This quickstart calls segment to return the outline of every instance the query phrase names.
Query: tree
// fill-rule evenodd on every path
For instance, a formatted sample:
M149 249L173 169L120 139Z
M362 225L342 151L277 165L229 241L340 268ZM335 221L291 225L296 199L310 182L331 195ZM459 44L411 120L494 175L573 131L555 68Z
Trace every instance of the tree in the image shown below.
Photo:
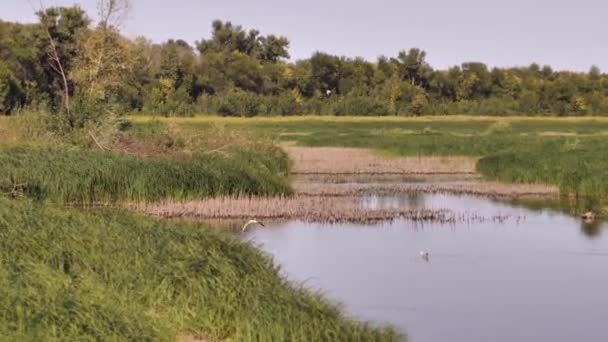
M262 61L276 62L283 58L289 58L290 56L288 51L289 45L289 40L284 37L278 37L274 35L270 35L268 36L260 38L261 50L259 57Z
M429 74L432 70L426 61L426 52L417 48L411 48L408 52L404 51L399 52L398 57L395 61L399 67L399 74L402 80L407 80L413 85L426 86Z
M3 80L0 80L4 86L3 110L4 114L9 114L14 108L25 105L34 99L40 95L35 88L41 82L40 77L41 70L38 61L38 54L36 47L34 36L36 26L32 24L27 24L9 23L0 21L0 67Z
M132 73L134 62L134 58L131 46L128 41L121 37L118 32L113 29L109 28L104 29L100 27L88 34L80 41L80 53L75 63L73 75L74 80L79 87L83 90L86 95L94 99L105 99L109 97L111 93L121 88L128 76Z
M492 83L491 76L486 65L478 62L462 63L462 74L459 89L460 97L466 99L477 99L487 97L492 93Z
M127 17L131 10L132 6L130 0L100 0L98 3L98 10L100 19L99 24L100 28L105 29L111 28L118 29L123 25L127 18Z
M288 48L289 46L289 40L284 37L278 37L274 35L261 36L259 31L254 29L246 31L239 25L234 25L230 22L224 22L217 20L212 23L212 35L210 39L203 39L196 43L197 48L201 54L213 52L238 52L255 58L263 61L276 62L283 58L289 58Z
M225 23L220 20L215 20L212 24L212 38L207 40L203 39L196 43L198 50L203 54L209 52L239 52L244 54L251 55L258 51L259 45L259 31L255 30L251 30L247 32L239 25L234 25L230 22Z
M319 92L324 93L328 90L339 92L339 84L341 77L341 71L342 63L339 57L320 52L316 52L310 59L311 73L311 81L315 90Z
M52 94L60 93L61 95L64 109L69 113L70 109L70 97L73 91L73 82L70 78L70 72L78 54L78 41L81 35L88 27L90 21L85 12L78 6L72 7L54 7L40 10L37 14L39 18L40 26L40 31L38 35L38 48L40 52L39 59L47 79L46 83L49 87L48 92Z
M21 104L25 101L25 94L18 81L3 62L0 60L0 114L9 114L13 109Z
M598 81L601 77L601 72L600 68L594 65L590 68L589 72L589 76L590 80L594 81Z

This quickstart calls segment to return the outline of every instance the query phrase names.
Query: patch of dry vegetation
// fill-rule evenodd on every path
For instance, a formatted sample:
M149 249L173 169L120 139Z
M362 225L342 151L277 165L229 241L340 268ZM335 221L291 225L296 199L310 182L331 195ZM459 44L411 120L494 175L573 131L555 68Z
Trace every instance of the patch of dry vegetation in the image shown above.
M379 175L390 174L474 174L477 159L472 157L400 157L388 158L378 155L367 149L338 147L304 147L289 145L282 146L289 155L293 163L292 174L375 174Z
M362 198L358 196L331 197L325 196L296 196L289 197L226 197L212 198L200 201L180 202L164 202L131 204L129 208L152 215L165 218L178 218L204 220L240 220L244 222L249 219L254 218L262 220L299 220L307 222L336 223L372 223L399 219L414 222L437 222L446 224L460 222L482 222L488 220L493 220L502 222L509 217L499 215L485 216L474 213L457 213L447 209L391 208L372 209L364 206Z

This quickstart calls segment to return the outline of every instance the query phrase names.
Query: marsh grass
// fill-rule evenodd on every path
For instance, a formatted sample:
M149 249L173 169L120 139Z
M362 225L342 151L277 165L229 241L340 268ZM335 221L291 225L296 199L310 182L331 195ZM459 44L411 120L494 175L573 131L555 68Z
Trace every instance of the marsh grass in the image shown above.
M563 194L567 194L574 197L576 202L584 210L596 210L603 211L602 205L608 198L608 150L608 142L604 139L596 139L554 141L531 147L525 151L507 152L491 155L480 159L477 167L480 173L489 178L507 182L528 183L542 183L557 184Z
M0 335L7 340L67 340L103 340L174 341L180 336L203 336L210 341L394 341L405 339L390 328L377 328L355 322L343 316L339 308L313 293L285 281L272 261L252 246L226 234L212 231L197 225L162 222L117 211L86 213L33 203L28 200L15 201L0 197Z
M12 193L17 185L25 196L38 199L49 199L56 202L78 204L108 203L122 200L147 201L166 199L191 199L230 194L269 195L276 194L287 194L291 191L286 178L287 168L286 156L278 150L268 151L239 150L220 155L214 154L194 154L189 159L175 160L145 160L135 157L103 151L70 147L13 146L0 150L0 193Z

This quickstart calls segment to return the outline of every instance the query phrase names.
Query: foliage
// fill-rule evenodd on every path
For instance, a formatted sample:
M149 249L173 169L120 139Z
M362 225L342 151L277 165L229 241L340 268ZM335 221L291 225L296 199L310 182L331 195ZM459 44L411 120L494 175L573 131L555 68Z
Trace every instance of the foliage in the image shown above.
M11 113L20 107L44 103L61 114L62 81L50 49L55 42L59 60L66 70L68 95L103 97L103 104L127 112L131 111L170 116L190 115L197 112L235 116L323 114L382 115L461 114L486 115L559 115L563 116L604 115L608 113L608 75L593 66L588 73L555 71L551 67L534 64L520 67L490 68L481 62L468 62L443 70L435 70L427 61L427 52L417 47L401 51L393 58L382 56L375 62L317 52L307 59L289 62L289 39L271 34L263 35L258 31L218 20L213 22L211 36L200 40L193 47L183 40L171 39L158 45L141 37L131 40L120 36L115 26L102 23L119 21L124 16L114 13L108 19L101 18L98 28L90 28L90 20L80 7L53 7L39 13L40 23L31 25L0 22L0 112ZM104 1L106 11L112 3L121 8L124 1Z

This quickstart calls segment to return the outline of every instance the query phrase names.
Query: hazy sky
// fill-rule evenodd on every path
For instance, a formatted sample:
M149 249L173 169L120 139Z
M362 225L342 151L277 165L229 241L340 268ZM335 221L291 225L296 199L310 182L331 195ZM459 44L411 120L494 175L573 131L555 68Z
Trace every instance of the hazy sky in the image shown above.
M481 61L493 66L527 65L533 62L551 65L557 69L570 69L587 71L591 65L598 65L605 73L608 69L608 0L361 0L265 0L133 0L134 8L123 32L129 36L144 35L156 41L162 41L171 38L180 38L190 42L209 36L211 22L215 19L229 20L248 28L255 28L264 33L273 33L287 36L291 42L290 51L294 59L303 58L318 50L335 54L364 57L373 60L380 55L395 56L399 50L417 46L427 51L429 61L434 67L442 68L467 61ZM4 20L35 21L28 0L0 0L0 18ZM46 6L78 3L92 15L96 15L96 0L43 0Z

